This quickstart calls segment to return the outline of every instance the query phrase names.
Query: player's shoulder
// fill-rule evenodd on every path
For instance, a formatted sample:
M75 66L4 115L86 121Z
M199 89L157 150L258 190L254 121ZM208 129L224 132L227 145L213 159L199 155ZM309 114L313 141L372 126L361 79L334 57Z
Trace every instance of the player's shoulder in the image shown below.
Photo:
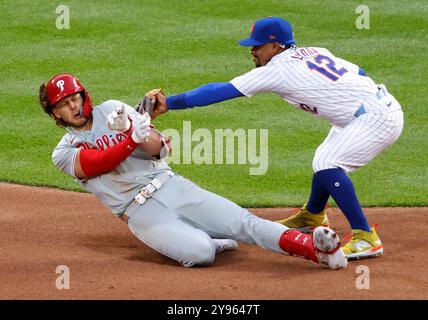
M312 50L315 52L322 53L330 53L331 55L331 51L329 49L322 47L318 47L314 46L312 47L306 47L303 49Z
M71 130L69 131L67 131L62 137L58 143L55 148L55 150L65 148L73 147L74 144L77 137L77 135Z
M63 160L75 155L76 152L81 148L88 149L92 147L92 146L89 142L93 133L89 130L76 132L73 128L68 128L67 131L60 140L54 149L52 153L52 158L55 164L56 163Z
M329 49L322 47L308 47L307 50L312 52L315 55L317 55L322 54L320 55L334 56L334 55Z
M58 143L57 146L65 145L70 144L73 139L74 135L71 132L67 131L62 137Z
M319 54L331 57L333 58L336 57L334 53L332 53L329 49L320 47L316 47L315 49L319 52Z
M52 158L54 159L58 157L63 151L64 150L69 148L72 147L73 143L74 135L69 132L65 133L57 144L52 152Z
M316 56L321 55L333 56L333 54L327 49L322 47L308 46L306 47L295 47L288 50L284 51L284 58L285 60L294 61L304 60L309 59Z
M118 100L110 99L94 107L92 114L95 120L99 117L105 117L110 113L115 110L116 106L117 107L124 103Z
M112 111L118 106L124 103L122 102L114 99L110 99L110 100L105 101L95 107L94 110L108 110L108 112Z

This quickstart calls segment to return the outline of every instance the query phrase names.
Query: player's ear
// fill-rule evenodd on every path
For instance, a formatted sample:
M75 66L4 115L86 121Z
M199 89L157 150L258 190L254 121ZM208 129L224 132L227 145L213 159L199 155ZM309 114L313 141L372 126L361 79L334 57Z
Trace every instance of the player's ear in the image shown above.
M61 119L60 115L58 111L55 107L54 105L51 110L53 115L54 115L55 118L60 119Z
M273 44L273 48L275 52L278 52L282 50L282 47L281 47L279 42L274 42Z

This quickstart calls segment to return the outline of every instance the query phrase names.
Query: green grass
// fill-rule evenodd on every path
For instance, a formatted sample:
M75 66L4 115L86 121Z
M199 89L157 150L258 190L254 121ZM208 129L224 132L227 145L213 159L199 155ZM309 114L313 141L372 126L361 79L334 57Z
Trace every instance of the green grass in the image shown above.
M426 106L427 51L426 19L428 8L426 1L364 1L371 11L370 30L357 30L355 26L357 1L193 1L176 1L66 1L71 11L71 29L58 31L55 26L57 3L49 1L4 1L0 3L0 67L0 180L24 184L49 186L73 190L80 190L73 180L56 170L51 161L51 152L64 133L40 109L37 99L38 87L53 74L65 71L75 73L89 90L96 105L108 99L118 99L133 105L150 89L161 86L170 94L188 90L208 82L229 80L253 68L248 49L238 46L235 41L248 36L250 25L259 18L272 15L287 18L293 25L298 46L324 46L339 56L362 66L375 81L384 83L402 104L405 114L405 128L398 142L366 166L351 175L363 206L428 206L427 162L428 138L428 114ZM287 105L274 95L264 94L250 99L242 98L207 107L168 113L155 122L159 129L174 128L181 132L183 121L192 121L192 129L203 128L220 128L269 129L269 170L264 176L249 176L250 165L171 165L175 170L204 187L244 206L297 206L307 200L311 183L311 162L315 149L328 133L329 125Z

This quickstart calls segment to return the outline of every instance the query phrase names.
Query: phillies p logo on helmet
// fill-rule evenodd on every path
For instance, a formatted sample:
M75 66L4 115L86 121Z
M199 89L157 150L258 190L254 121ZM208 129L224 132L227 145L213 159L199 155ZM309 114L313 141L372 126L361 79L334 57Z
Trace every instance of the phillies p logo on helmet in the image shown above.
M64 80L60 80L58 81L57 81L56 85L59 89L60 87L61 92L65 91L64 90L64 84L65 84Z

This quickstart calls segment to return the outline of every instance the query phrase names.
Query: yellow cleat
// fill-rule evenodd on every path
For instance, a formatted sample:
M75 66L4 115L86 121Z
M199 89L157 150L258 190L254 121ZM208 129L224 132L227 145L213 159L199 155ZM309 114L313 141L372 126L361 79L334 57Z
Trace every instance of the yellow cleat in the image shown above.
M345 255L348 259L359 259L377 256L383 254L383 246L373 226L370 232L358 229L352 229L352 237L350 241L345 244L342 248Z
M281 220L275 221L286 226L290 228L296 229L301 232L306 233L311 233L313 229L319 226L324 226L328 227L329 223L328 218L326 214L325 209L321 212L316 214L309 212L306 208L306 204L301 208L299 209L298 213L288 218Z

